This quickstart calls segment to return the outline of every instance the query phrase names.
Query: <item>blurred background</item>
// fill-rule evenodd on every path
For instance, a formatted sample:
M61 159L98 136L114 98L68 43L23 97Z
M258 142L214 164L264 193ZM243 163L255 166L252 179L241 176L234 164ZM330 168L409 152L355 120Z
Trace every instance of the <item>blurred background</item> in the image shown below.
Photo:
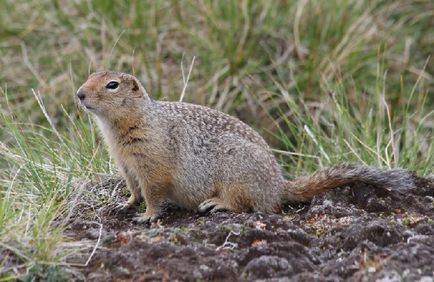
M89 194L82 182L109 178L116 174L116 169L106 151L90 115L80 109L75 100L75 92L93 70L108 69L131 73L137 76L154 99L178 100L186 86L184 101L205 105L238 117L259 131L271 145L284 170L290 178L336 163L349 162L387 167L403 167L423 175L432 174L434 165L434 65L433 61L434 37L434 2L430 0L251 0L109 1L51 0L29 1L0 0L0 258L0 279L13 278L19 273L31 280L35 276L57 279L62 275L68 256L88 246L70 243L62 233L81 194L91 198L102 206L110 202L110 195Z
M428 156L431 161L433 117L430 113L434 102L433 63L432 54L434 43L434 3L430 0L378 0L288 1L244 0L208 1L202 0L168 1L20 1L0 0L0 64L1 110L4 124L10 117L16 122L45 126L49 117L56 131L71 133L69 123L86 116L74 103L74 93L92 71L104 69L118 70L136 75L154 99L178 100L191 70L184 101L201 104L235 115L261 132L274 148L295 153L280 153L284 165L324 164L347 160L390 166L402 165L427 166L413 158ZM14 144L13 138L3 130L0 135L5 144Z

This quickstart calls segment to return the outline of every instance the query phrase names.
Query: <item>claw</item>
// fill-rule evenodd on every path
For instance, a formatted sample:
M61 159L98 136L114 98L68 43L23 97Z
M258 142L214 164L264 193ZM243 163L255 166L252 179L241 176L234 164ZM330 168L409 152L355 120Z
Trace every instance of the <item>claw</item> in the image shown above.
M213 213L222 211L226 211L228 210L225 206L218 204L219 205L215 205L209 212L209 213Z
M147 214L145 211L145 213L139 216L134 217L132 220L136 223L151 223L157 221L157 219L160 217L156 214Z
M139 202L135 196L133 195L135 194L131 194L131 195L127 201L122 203L117 204L113 209L115 212L115 214L117 214L121 212L126 212L126 211L134 209L138 204Z
M119 211L128 210L134 208L134 205L129 202L123 202L125 203L120 203L114 208Z
M213 199L209 199L204 201L199 205L198 210L201 213L208 213L206 212L213 213L219 211L223 211L228 209L225 206L218 202Z
M203 201L198 207L198 211L201 213L205 213L211 210L216 204L212 199L210 199Z
M134 208L134 206L127 202L123 202L125 203L112 203L105 207L105 211L109 214L107 215L117 215L120 213L122 213Z

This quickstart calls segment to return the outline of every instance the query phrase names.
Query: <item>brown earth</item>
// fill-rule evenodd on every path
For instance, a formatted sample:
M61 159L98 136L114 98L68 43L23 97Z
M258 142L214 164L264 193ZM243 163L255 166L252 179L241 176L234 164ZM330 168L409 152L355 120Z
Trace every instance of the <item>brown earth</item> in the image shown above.
M433 281L434 271L434 184L432 180L416 178L417 188L406 191L381 189L360 183L350 187L345 187L317 196L310 204L290 207L282 214L247 213L239 214L221 212L213 214L202 215L192 212L183 211L168 205L162 220L153 224L136 224L131 221L135 211L116 213L113 207L127 198L122 191L123 181L111 180L91 188L91 193L98 193L101 199L110 195L110 204L97 206L90 203L78 205L65 234L73 241L85 241L97 247L92 255L93 248L79 257L72 259L70 263L79 262L91 257L87 267L77 267L75 276L77 280L102 281L128 280L141 281L339 281Z

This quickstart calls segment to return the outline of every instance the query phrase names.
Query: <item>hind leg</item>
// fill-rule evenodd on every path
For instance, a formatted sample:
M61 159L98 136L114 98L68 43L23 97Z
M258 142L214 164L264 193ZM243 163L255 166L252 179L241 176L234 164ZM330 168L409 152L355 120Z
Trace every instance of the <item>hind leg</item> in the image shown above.
M231 208L223 202L220 198L214 197L215 198L211 198L204 201L199 205L198 209L200 213L212 212L221 211L231 210Z
M249 194L246 186L238 184L216 184L215 189L217 196L208 199L204 201L200 204L198 208L199 212L204 213L208 211L212 212L221 211L250 212L253 208L253 203L251 195Z

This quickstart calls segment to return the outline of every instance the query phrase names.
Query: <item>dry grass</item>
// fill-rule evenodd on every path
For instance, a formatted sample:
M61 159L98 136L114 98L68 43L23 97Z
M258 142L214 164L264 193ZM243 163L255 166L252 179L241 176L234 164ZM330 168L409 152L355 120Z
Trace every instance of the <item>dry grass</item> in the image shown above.
M50 275L62 275L67 255L73 248L65 248L62 227L70 208L65 201L77 193L73 178L93 178L97 173L111 174L116 173L88 116L79 110L74 101L74 92L90 72L99 69L115 69L137 75L154 98L188 101L205 105L236 115L259 130L276 149L276 153L290 176L342 161L347 161L393 167L402 166L424 175L434 173L433 116L434 93L432 53L434 44L434 5L431 0L317 1L250 1L246 0L210 1L203 0L161 1L23 1L0 0L0 121L0 255L0 280L23 275L36 276L48 269Z

